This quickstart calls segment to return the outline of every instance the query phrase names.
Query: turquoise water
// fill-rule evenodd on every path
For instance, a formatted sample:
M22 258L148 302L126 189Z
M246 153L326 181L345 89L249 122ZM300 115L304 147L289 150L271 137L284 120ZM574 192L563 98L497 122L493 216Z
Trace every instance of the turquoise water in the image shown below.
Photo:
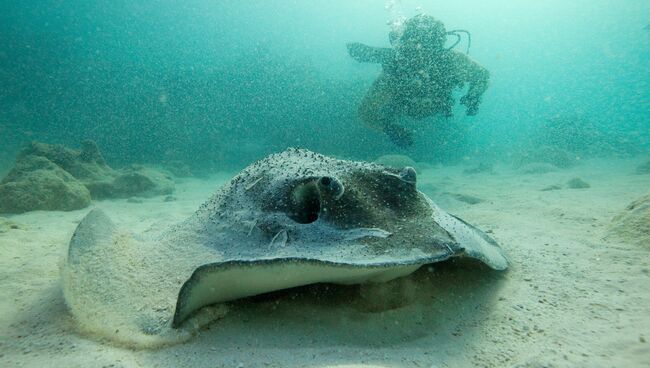
M155 163L173 160L186 161L196 169L237 169L269 153L294 145L347 158L372 159L387 153L405 153L418 161L451 162L471 158L502 160L533 143L535 129L554 117L578 122L580 133L600 132L614 141L613 148L601 154L637 154L649 150L648 119L650 114L649 21L650 3L642 1L521 1L401 1L346 1L318 2L296 1L86 2L41 1L38 5L4 1L0 15L0 136L0 166L6 171L20 147L31 139L77 147L82 139L94 139L110 163L117 166L134 162ZM355 109L380 70L381 65L357 63L346 54L346 42L361 42L375 46L389 46L387 22L422 12L438 18L450 29L463 28L472 32L470 57L491 71L490 83L478 115L469 118L458 105L450 119L432 117L419 121L403 121L415 131L415 145L401 150L381 134L362 126Z
M161 367L490 367L498 368L645 367L650 359L650 256L650 0L513 1L509 0L413 1L408 0L260 1L46 1L0 1L0 366ZM363 123L359 108L383 69L379 64L356 62L348 53L347 42L390 48L389 33L417 14L430 14L451 29L469 30L472 44L464 34L455 49L489 71L489 84L476 115L470 117L458 102L468 87L453 90L452 116L401 117L397 124L412 135L412 146L397 146L388 135ZM453 259L423 258L405 267L400 257L365 252L365 240L372 237L391 251L410 247L413 254L439 249ZM302 261L313 237L325 245L312 249L317 259L328 253L348 274ZM240 259L278 262L278 273L249 273ZM300 147L339 159L378 162L392 168L326 159L291 147ZM392 271L375 279L365 274L379 260ZM252 162L284 150L283 155L243 169ZM175 310L190 305L177 324ZM345 264L347 252L363 262ZM494 267L460 259L468 255ZM236 300L212 297L230 291ZM298 254L294 269L287 248ZM235 273L220 279L232 262Z

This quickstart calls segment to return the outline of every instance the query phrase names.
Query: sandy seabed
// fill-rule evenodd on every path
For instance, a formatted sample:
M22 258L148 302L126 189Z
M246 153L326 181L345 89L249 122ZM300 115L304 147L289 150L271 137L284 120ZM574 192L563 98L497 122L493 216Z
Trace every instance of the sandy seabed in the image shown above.
M603 240L612 218L629 203L650 191L650 175L634 175L636 160L593 160L572 169L541 174L521 174L505 166L497 166L493 173L463 174L464 166L438 167L421 170L418 187L442 207L491 234L502 245L512 264L507 273L494 272L478 265L453 262L426 267L411 276L386 286L386 293L403 293L409 302L403 307L378 311L364 306L358 288L330 286L308 287L234 304L227 315L204 329L186 343L154 350L122 348L83 334L67 310L60 287L60 266L73 230L89 209L70 212L33 212L8 218L18 226L0 233L0 367L422 367L648 367L650 360L650 247ZM176 200L169 203L158 197L134 204L125 200L96 202L117 224L139 232L177 222L190 215L217 187L232 175L224 173L205 180L187 179L177 184ZM578 176L592 186L586 189L567 189L566 182ZM458 200L457 193L483 199L472 205ZM540 191L555 184L565 187L559 190ZM383 295L375 291L370 298Z

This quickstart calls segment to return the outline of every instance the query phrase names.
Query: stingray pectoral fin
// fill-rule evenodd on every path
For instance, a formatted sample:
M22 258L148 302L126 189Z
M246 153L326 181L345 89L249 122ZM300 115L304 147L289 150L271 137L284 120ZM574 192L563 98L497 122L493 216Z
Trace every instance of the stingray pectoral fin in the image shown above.
M284 289L317 283L355 284L365 282L383 282L407 275L415 271L422 265L431 262L423 259L422 262L404 264L396 263L386 263L367 265L358 265L297 258L274 259L247 261L230 261L203 265L194 271L191 277L182 287L179 293L172 327L178 327L195 312L205 306Z
M446 212L436 207L435 210L434 220L451 235L457 242L459 246L463 247L465 256L479 260L496 270L505 270L508 266L508 261L498 243L482 231L461 219Z
M82 219L74 233L69 244L67 263L78 264L84 254L91 252L98 247L112 244L111 240L116 228L108 216L101 209L93 209Z

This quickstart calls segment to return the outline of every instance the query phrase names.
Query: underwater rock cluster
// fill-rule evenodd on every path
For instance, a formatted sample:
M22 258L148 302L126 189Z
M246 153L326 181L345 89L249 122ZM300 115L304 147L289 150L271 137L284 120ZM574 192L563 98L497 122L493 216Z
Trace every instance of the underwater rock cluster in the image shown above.
M536 173L527 166L533 164L548 164L560 169L566 169L576 166L582 158L603 157L610 157L614 155L628 156L639 153L639 148L644 145L638 138L621 128L613 128L603 124L591 121L579 115L556 115L539 122L527 138L523 139L519 148L514 154L513 159L514 167L524 173Z
M566 150L554 146L544 145L523 152L515 159L514 166L518 169L525 173L535 173L530 167L534 165L540 166L540 164L544 165L548 168L544 172L554 171L556 168L565 169L573 167L577 165L579 161L579 156Z
M619 214L613 219L606 238L632 244L645 246L650 248L650 192L644 196L632 202Z
M175 185L170 175L162 171L140 165L134 164L120 170L109 185L101 191L97 191L96 195L106 198L122 198L134 196L148 197L171 194L174 190Z
M74 210L83 208L89 205L91 200L90 191L70 174L46 158L27 154L17 161L16 165L0 183L0 212L7 213L20 213L35 210Z
M170 172L175 176L179 178L186 177L192 177L193 175L192 168L184 162L180 160L170 160L163 163L164 169Z
M638 137L631 136L629 132L621 128L608 126L604 123L591 120L580 114L559 114L545 119L539 123L529 138L525 146L533 146L542 142L548 146L560 149L578 156L586 157L620 155L625 155L637 152L639 147Z
M0 183L0 212L9 213L20 213L35 210L72 210L84 208L89 205L91 199L124 198L135 196L150 196L171 194L174 189L174 183L170 175L157 170L138 165L116 170L108 166L95 143L89 140L82 142L81 150L74 150L61 145L52 145L33 141L19 154L14 167Z
M576 177L566 182L566 188L571 189L586 189L591 188L591 185L580 178ZM561 184L551 184L539 190L542 191L551 191L560 190L564 188Z

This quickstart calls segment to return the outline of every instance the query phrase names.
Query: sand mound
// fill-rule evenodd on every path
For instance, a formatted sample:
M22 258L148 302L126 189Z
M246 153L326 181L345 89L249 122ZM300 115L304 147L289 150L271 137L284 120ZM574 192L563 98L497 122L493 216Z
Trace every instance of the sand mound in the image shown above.
M575 153L553 146L544 145L542 146L535 146L535 148L524 150L515 158L514 165L515 168L520 169L530 164L550 164L557 168L565 169L575 167L579 162L580 158Z
M78 328L86 334L115 344L133 348L151 348L174 344L187 340L200 326L225 314L225 305L203 309L192 322L182 328L172 329L170 320L173 315L179 290L183 282L190 276L195 266L187 260L195 261L200 255L188 251L187 257L177 257L183 250L144 239L137 239L129 232L118 228L101 212L94 211L81 222L71 241L71 249L62 270L62 287L67 306L75 317Z
M632 202L618 215L612 221L606 239L618 240L627 243L646 246L650 250L650 192L644 196Z

